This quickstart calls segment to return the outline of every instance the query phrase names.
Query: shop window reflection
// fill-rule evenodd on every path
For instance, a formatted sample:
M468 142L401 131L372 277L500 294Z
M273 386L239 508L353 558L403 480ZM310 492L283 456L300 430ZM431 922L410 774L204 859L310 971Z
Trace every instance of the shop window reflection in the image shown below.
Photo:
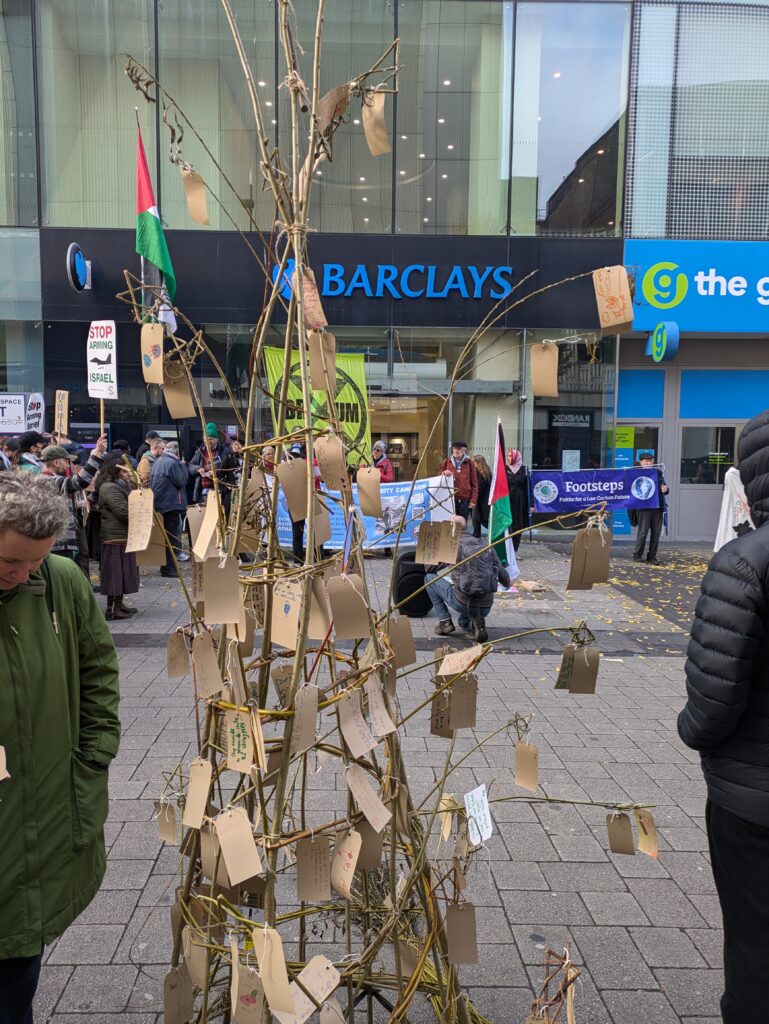
M682 428L681 483L696 485L722 485L726 471L734 464L736 427L731 426L727 427L715 426L688 426Z

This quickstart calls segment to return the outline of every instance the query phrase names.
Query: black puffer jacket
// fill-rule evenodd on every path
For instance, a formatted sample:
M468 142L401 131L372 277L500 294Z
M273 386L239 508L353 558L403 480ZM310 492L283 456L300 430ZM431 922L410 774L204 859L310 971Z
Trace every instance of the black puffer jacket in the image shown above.
M686 665L688 701L678 719L678 733L686 745L700 752L710 799L719 806L744 819L769 828L769 410L746 425L739 445L740 473L757 530L727 543L711 560L697 604Z

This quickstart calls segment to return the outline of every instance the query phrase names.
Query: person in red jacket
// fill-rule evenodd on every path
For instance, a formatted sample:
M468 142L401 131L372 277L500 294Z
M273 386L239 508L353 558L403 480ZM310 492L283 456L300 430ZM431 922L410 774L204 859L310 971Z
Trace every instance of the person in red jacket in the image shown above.
M455 514L463 517L467 523L471 518L471 510L476 506L478 498L478 484L477 471L473 461L467 456L467 444L463 441L454 441L452 445L452 452L451 456L443 460L440 467L441 473L454 476L454 494Z
M387 457L387 448L385 444L382 440L378 440L373 447L373 467L380 469L380 482L385 483L394 482L394 471L392 463Z

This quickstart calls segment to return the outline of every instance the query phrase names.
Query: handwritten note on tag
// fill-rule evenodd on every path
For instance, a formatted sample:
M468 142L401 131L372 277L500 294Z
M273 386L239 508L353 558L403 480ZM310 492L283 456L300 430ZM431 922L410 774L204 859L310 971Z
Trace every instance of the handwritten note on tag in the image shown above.
M266 1000L261 980L255 970L243 964L238 964L236 978L237 982L236 997L231 1000L234 1024L265 1024Z
M365 688L368 699L368 708L373 732L377 737L381 738L395 731L396 727L387 710L381 686L376 675L371 675L365 684Z
M280 579L275 582L273 590L272 617L272 638L273 642L291 650L296 649L302 593L302 584L299 580L291 579Z
M330 868L330 844L327 835L298 840L296 848L297 897L300 901L315 902L328 901L331 897Z
M359 808L375 831L381 832L390 820L392 816L391 812L384 804L375 789L369 782L366 771L358 765L350 764L346 771L346 782Z
M483 646L475 645L469 648L451 653L444 658L436 672L436 676L446 678L460 675L469 671L483 655Z
M184 827L200 829L207 805L212 772L212 766L210 761L201 758L197 758L191 762L189 769L189 782L182 821Z
M332 857L331 872L331 883L334 890L340 895L347 899L351 898L351 886L361 846L361 836L356 830L352 829L338 834Z
M655 859L658 857L658 839L656 825L651 811L647 809L636 809L635 813L638 833L638 850L643 853Z
M450 726L449 722L451 703L451 698L448 691L442 691L435 694L431 703L430 734L436 736L443 738L453 738L454 732Z
M538 784L539 752L535 744L521 740L516 743L514 784L531 792L536 791Z
M224 725L227 741L227 768L248 774L254 761L254 754L249 715L238 710L226 710L224 714Z
M294 1015L277 1012L275 1015L282 1024L304 1024L316 1010L316 1003L322 1004L339 986L340 974L331 962L321 954L311 959L298 976L297 980L301 985L296 982L291 983L290 989L294 1004ZM313 1002L306 993L312 994Z
M221 812L215 820L216 831L231 884L236 885L262 872L262 866L249 819L244 810L238 807L230 807Z
M301 286L303 300L304 319L306 327L312 330L317 330L328 325L317 286L314 273L310 267L304 265L301 269L301 285L300 281L299 268L295 269L292 278L294 290L298 292Z
M154 496L152 491L148 487L140 490L132 490L128 496L128 528L125 552L135 552L145 550L149 544L153 526Z
M634 855L635 849L631 822L629 816L623 812L610 812L606 817L607 828L610 848L612 852L619 854Z
M461 534L461 525L447 520L439 522L422 522L419 528L416 557L416 561L424 564L449 563L455 563Z
M468 826L468 836L472 846L477 846L491 838L493 831L493 825L487 796L486 785L482 784L465 795L464 802Z
M291 740L291 754L303 753L311 748L315 744L319 696L319 689L315 686L304 686L297 691L295 702L295 711L294 722Z
M375 748L378 742L371 732L363 715L361 700L361 694L358 689L342 694L338 706L340 727L346 744L355 759L361 758L369 751Z
M224 682L219 667L217 657L212 638L210 632L203 632L193 637L192 650L192 659L195 667L198 690L203 698L210 698L220 694L224 686Z

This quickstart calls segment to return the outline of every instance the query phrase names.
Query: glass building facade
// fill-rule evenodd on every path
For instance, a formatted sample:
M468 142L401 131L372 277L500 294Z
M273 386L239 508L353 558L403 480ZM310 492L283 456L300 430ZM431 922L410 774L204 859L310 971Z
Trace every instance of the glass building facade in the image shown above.
M385 106L392 153L376 158L369 153L356 108L334 137L333 158L317 168L309 250L349 266L443 262L448 266L510 267L521 296L568 274L576 252L581 267L621 262L624 238L758 239L767 235L769 180L768 64L769 8L758 4L627 2L509 2L487 0L330 0L324 23L321 92L370 67L396 36L401 39L399 92ZM88 320L116 316L121 323L121 398L109 408L113 432L137 440L145 428L167 420L160 395L144 386L136 361L135 326L113 300L124 284L113 253L126 253L123 266L134 271L135 107L181 287L235 393L242 397L259 288L242 255L231 259L211 293L200 280L238 230L270 232L275 211L261 184L257 143L244 79L221 6L210 0L3 0L0 17L0 390L71 390L72 422L93 424L99 412L86 395L82 349ZM428 461L433 468L455 434L488 457L496 418L501 415L509 443L523 448L528 464L550 465L577 451L582 466L610 463L620 354L616 338L598 339L594 310L583 292L556 290L513 309L484 334L444 417ZM425 300L350 302L331 325L341 349L365 354L373 431L397 446L399 474L410 476L480 312ZM273 1L235 0L233 6L257 84L272 145L284 145L288 125ZM148 104L124 75L127 53L147 68L187 116L180 155L201 172L211 192L207 228L189 220L178 167L170 161L163 103ZM529 349L545 337L561 341L559 400L529 399ZM84 300L61 301L63 243L89 239L95 290ZM221 381L212 362L199 364L199 384L211 419L226 417ZM314 21L309 4L296 4L300 68L307 68ZM257 419L262 433L270 433L269 409L262 404Z

